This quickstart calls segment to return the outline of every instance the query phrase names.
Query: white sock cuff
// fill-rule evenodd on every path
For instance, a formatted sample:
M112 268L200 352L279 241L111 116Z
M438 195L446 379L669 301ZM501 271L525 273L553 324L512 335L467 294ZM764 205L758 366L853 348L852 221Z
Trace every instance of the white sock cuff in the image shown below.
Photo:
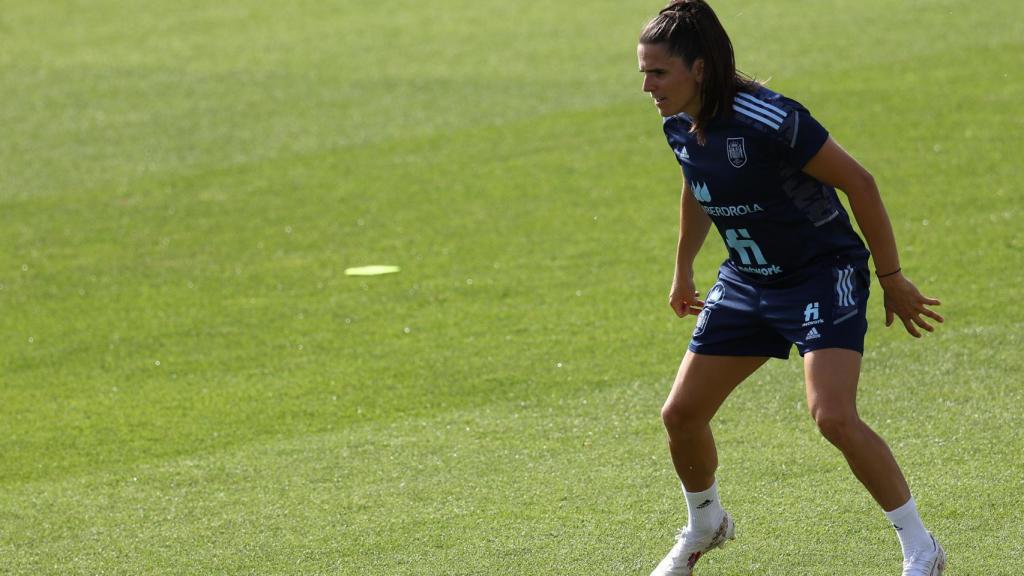
M688 492L684 484L682 488L685 496L689 499L699 500L704 501L702 500L710 499L714 501L718 501L717 482L717 478L714 483L706 490L698 492Z
M911 497L905 504L891 511L885 512L887 519L891 522L897 533L905 559L910 558L920 550L931 550L932 545L932 538L923 525L917 509L915 500Z
M916 502L912 496L906 503L899 507L893 510L884 512L887 518L892 524L900 524L904 519L909 517L912 518L917 516Z
M724 512L719 500L716 481L710 488L699 492L689 492L683 487L688 513L688 528L702 532L715 530L721 522Z

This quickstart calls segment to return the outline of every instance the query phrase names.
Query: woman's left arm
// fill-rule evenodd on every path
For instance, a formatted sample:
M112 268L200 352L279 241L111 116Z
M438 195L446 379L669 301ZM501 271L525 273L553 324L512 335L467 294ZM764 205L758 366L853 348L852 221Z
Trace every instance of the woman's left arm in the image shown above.
M819 181L844 191L847 195L855 218L868 244L884 294L887 327L891 325L895 315L900 318L908 332L915 337L921 337L918 327L930 332L935 329L922 316L926 316L940 323L944 321L943 317L926 306L939 306L939 300L923 296L911 281L902 274L893 230L876 184L871 174L830 137L802 170Z

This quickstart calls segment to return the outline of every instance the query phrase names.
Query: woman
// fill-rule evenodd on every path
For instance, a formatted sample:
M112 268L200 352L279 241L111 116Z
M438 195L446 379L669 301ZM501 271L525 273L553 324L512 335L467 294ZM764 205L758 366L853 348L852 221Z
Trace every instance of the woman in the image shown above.
M794 343L803 359L808 407L822 434L843 453L851 469L893 522L904 556L903 575L938 576L945 570L945 552L922 524L904 476L884 441L858 418L855 399L867 322L866 309L870 279L867 259L871 255L884 296L887 327L897 316L912 336L934 329L928 320L944 321L931 307L940 301L923 296L902 273L892 229L872 176L847 154L803 106L737 73L731 42L711 8L702 0L679 0L672 2L646 25L639 39L638 58L645 85L663 119L663 128L683 170L680 228L674 280L668 303L680 317L699 314L692 338L662 412L673 463L682 483L688 511L688 524L652 575L689 575L701 555L734 537L734 523L719 503L716 478L717 454L709 422L730 392L771 357L787 358ZM692 264L713 222L730 252L704 302L694 288ZM868 253L834 190L843 189L870 249Z

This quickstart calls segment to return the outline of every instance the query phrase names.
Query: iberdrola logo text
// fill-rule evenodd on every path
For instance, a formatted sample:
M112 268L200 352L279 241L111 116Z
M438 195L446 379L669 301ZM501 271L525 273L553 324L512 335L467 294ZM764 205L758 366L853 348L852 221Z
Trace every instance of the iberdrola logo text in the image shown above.
M704 211L710 216L722 216L727 217L744 216L759 212L764 212L764 210L759 204L755 203L751 205L715 206L709 206L704 204L712 202L711 194L708 185L704 182L694 180L692 183L692 191L694 196L701 205Z
M721 206L701 206L709 216L743 216L759 212L764 212L764 210L760 205L755 203L751 205Z

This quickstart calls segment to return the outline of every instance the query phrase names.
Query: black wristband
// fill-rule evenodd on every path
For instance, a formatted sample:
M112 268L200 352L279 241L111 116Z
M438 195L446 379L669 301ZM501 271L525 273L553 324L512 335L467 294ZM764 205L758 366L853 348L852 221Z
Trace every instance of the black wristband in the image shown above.
M885 274L878 274L877 269L876 272L876 277L879 279L885 278L896 274L902 271L900 266L896 270Z

